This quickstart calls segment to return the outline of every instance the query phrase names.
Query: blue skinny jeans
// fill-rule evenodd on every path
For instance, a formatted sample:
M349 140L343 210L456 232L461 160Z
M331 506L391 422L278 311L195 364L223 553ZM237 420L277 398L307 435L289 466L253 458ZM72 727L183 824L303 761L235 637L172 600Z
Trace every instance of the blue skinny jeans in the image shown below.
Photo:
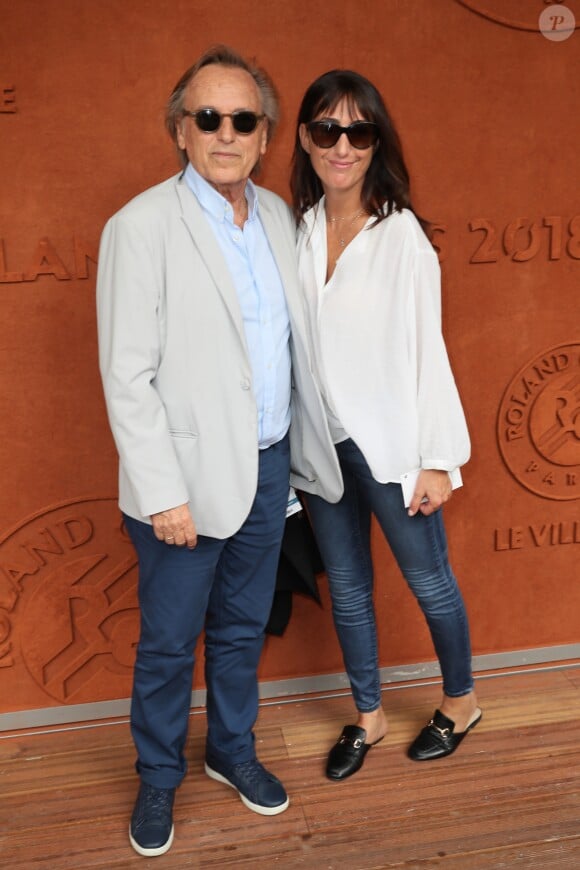
M427 622L443 677L443 690L448 696L457 697L468 694L473 688L468 621L463 600L448 560L447 544L441 509L427 517L420 513L410 518L404 505L401 486L393 483L381 484L374 479L363 455L354 442L350 439L336 445L345 485L344 495L338 504L330 504L318 496L307 495L307 506L328 577L334 622L358 712L370 712L377 709L381 702L376 623L373 601L373 571L370 543L371 515L375 515L403 575L415 596Z

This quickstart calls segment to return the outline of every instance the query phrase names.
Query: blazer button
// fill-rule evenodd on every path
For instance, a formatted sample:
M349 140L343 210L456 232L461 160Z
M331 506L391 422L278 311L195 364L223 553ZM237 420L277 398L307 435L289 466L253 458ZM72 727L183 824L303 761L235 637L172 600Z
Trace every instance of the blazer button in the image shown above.
M250 380L247 378L243 378L240 383L243 390L249 390L251 385Z

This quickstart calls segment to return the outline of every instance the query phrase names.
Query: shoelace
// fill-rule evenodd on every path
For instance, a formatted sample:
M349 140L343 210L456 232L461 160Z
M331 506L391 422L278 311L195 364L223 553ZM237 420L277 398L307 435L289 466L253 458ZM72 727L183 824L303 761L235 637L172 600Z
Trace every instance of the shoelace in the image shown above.
M247 783L254 785L265 778L271 779L271 777L259 762L251 759L250 761L244 762L234 765L234 770L235 774L239 774Z
M166 815L171 806L171 799L172 789L161 789L145 784L142 789L140 799L139 816L144 814L162 816Z

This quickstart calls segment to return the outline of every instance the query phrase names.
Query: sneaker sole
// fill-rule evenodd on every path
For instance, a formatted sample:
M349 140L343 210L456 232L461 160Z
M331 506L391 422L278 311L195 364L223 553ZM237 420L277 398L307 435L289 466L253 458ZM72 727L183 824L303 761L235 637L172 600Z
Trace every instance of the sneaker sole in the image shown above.
M205 762L205 771L208 776L214 780L224 784L235 790L246 807L258 814L266 816L271 816L279 814L285 811L288 807L290 802L288 797L284 803L274 807L268 807L253 803L246 796L241 793L237 787L221 774L211 768Z
M142 856L149 857L159 856L167 852L170 848L173 842L174 836L174 826L172 826L168 840L162 846L155 848L146 848L139 845L132 835L131 830L131 826L129 826L129 837L131 845L136 852Z

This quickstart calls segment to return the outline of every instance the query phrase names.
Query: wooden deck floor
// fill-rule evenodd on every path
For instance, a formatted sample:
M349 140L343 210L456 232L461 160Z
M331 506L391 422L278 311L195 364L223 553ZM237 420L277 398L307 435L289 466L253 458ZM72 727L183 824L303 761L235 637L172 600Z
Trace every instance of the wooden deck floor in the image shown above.
M391 724L390 734L367 757L363 770L344 783L331 783L322 775L325 754L345 723L352 721L351 700L343 696L262 706L257 731L259 758L282 779L292 799L289 810L276 818L264 818L247 811L233 791L203 775L204 715L193 714L188 747L190 770L176 798L174 847L164 856L147 860L134 853L128 843L127 826L138 783L132 767L134 754L127 722L47 732L4 734L0 740L0 867L10 870L68 870L132 868L306 868L310 870L366 870L373 868L440 868L444 870L489 870L496 868L580 868L580 667L479 679L477 687L484 718L452 757L422 765L407 760L404 749L439 701L437 685L391 688L384 693Z

